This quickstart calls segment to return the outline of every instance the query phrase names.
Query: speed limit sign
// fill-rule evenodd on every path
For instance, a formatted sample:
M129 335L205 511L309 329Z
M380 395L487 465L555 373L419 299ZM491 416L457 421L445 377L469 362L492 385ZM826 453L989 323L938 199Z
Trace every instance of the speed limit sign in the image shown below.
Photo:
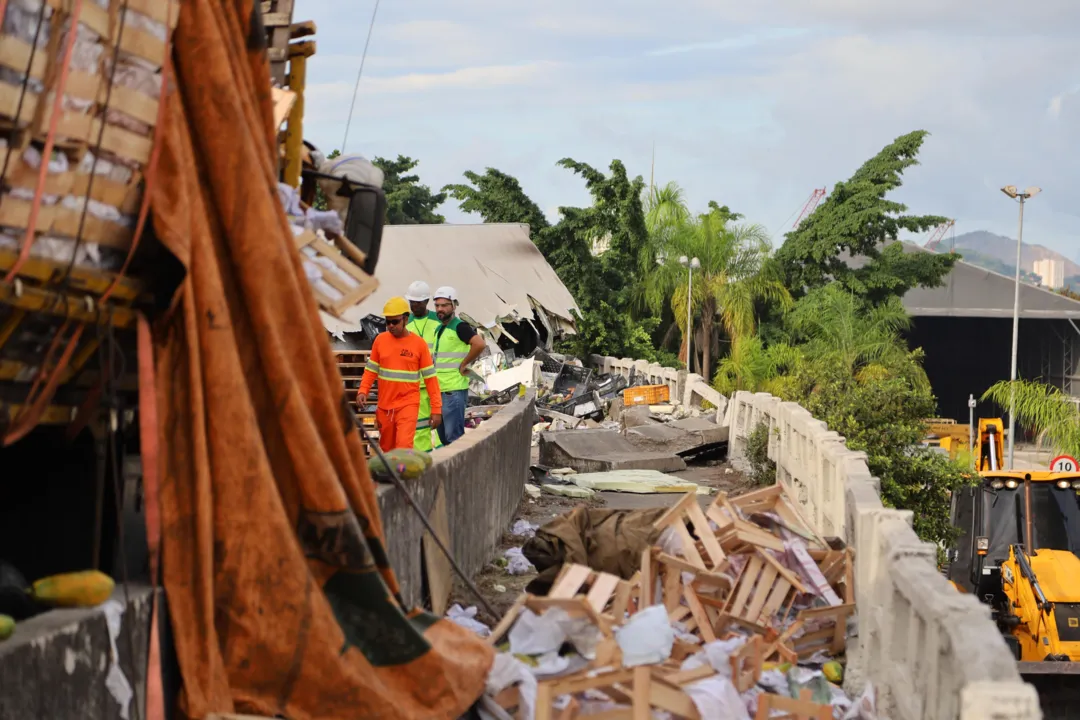
M1076 459L1067 455L1061 455L1056 457L1050 462L1050 471L1063 473L1072 472L1076 472L1080 466Z

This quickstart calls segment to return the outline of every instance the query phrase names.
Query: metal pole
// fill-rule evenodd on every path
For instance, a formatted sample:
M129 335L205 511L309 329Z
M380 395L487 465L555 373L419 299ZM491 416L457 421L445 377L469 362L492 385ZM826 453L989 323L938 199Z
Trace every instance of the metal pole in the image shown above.
M1011 380L1010 397L1007 466L1010 470L1014 469L1015 419L1015 389L1014 384L1017 378L1018 335L1019 325L1021 256L1024 202L1025 198L1022 193L1019 197L1019 218L1015 278L1012 341L1010 382Z
M974 469L975 465L974 448L974 434L975 430L974 423L974 416L975 400L973 394L969 394L969 399L968 403L969 411L969 446L970 468Z
M688 287L687 310L687 372L692 372L691 362L692 356L692 316L691 312L692 302L692 273L693 269L691 263L688 261Z

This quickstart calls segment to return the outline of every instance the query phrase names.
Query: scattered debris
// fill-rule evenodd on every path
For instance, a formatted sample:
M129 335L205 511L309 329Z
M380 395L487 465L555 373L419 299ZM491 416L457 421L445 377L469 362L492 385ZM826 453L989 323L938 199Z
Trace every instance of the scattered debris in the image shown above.
M474 606L464 608L459 604L456 603L447 610L446 617L457 624L476 633L482 637L488 637L491 632L491 628L476 619L478 608Z
M508 548L504 553L504 557L507 561L506 569L508 574L513 575L523 575L536 571L531 562L522 554L522 548Z
M552 494L575 498L592 498L596 493L590 489L570 485L548 484L543 484L542 489Z
M544 597L523 593L488 638L513 657L500 656L489 687L490 701L507 713L524 717L573 719L589 711L614 710L648 718L655 709L683 719L767 718L781 711L800 718L875 719L873 688L868 687L855 703L837 685L842 675L848 618L855 611L852 582L853 551L836 538L822 539L808 528L778 485L733 498L721 493L704 511L695 492L689 492L671 509L625 512L581 508L540 528L523 550L541 572L529 589L560 566Z
M579 487L601 492L622 492L640 494L665 493L680 493L693 492L706 495L712 494L712 489L686 480L679 479L655 470L641 469L629 469L603 472L570 474L566 476L568 481Z
M539 526L524 519L517 519L511 527L510 533L516 536L530 538L534 536Z

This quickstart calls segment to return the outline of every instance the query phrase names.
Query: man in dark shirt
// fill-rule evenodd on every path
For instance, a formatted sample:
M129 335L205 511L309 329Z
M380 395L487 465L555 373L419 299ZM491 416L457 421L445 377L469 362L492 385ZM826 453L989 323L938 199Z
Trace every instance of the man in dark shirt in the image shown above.
M442 422L437 431L443 444L449 444L464 434L465 426L465 414L469 384L468 370L470 365L482 353L486 346L485 342L473 327L455 316L458 303L456 289L445 285L434 292L434 305L440 324L436 331L434 347L432 352L442 395L443 407Z

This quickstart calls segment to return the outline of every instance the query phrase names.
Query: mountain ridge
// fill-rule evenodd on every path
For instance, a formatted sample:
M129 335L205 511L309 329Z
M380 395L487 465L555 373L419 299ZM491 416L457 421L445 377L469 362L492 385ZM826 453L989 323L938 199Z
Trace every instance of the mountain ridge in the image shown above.
M1015 239L981 230L959 234L953 239L943 239L938 246L938 251L943 252L953 248L968 262L1000 273L1004 265L1007 274L1015 272L1016 243ZM1065 278L1080 275L1080 265L1058 252L1044 246L1024 242L1022 246L1021 257L1021 269L1029 273L1033 272L1034 262L1043 259L1054 259L1063 263Z

